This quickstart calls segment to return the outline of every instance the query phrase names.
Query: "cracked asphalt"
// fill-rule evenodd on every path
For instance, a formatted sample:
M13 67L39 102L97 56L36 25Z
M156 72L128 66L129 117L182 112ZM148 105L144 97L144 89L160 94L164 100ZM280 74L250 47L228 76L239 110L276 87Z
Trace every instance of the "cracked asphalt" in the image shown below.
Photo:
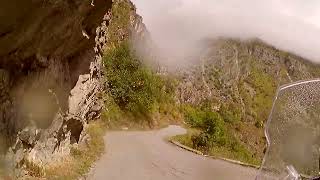
M166 137L172 136L180 134L184 134L186 130L178 126L170 126L162 130L134 132L128 131L110 132L106 134L105 138L106 148L106 152L97 163L90 173L91 174L89 179L96 180L247 180L254 179L257 171L255 169L232 164L224 161L212 159L191 153L173 145L165 140Z

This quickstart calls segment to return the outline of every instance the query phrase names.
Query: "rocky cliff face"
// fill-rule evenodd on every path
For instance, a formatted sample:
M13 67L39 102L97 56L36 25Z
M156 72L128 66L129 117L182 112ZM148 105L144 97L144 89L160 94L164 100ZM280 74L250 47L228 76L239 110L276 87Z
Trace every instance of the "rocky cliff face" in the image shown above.
M59 1L40 1L36 0L23 2L13 1L5 3L0 8L0 63L0 133L1 152L6 154L6 166L8 172L14 169L17 176L23 176L25 172L20 170L34 165L44 167L60 160L70 153L70 147L85 143L89 138L85 131L89 121L99 118L103 103L102 96L103 88L102 52L116 41L121 41L129 36L134 37L136 42L144 37L145 28L141 17L136 14L136 10L133 4L126 0L97 0L79 1L75 0ZM119 14L118 10L123 8L126 10L124 15L128 16L128 22L119 22L124 24L118 24ZM127 7L121 7L124 2Z
M0 8L0 120L0 140L2 153L9 151L7 155L8 168L25 166L27 162L44 165L57 160L70 152L70 144L75 144L85 140L87 136L83 133L88 121L99 117L99 112L102 106L101 99L99 95L102 89L101 76L101 49L106 40L107 29L111 17L109 13L112 6L112 0L79 1L75 0L59 1L44 1L36 0L23 2L17 1L3 2Z

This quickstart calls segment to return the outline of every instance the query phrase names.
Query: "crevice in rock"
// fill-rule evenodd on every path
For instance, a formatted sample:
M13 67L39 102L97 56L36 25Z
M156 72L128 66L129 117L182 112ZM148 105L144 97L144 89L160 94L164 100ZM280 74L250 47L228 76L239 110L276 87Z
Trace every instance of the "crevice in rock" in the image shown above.
M68 131L70 131L71 132L70 139L71 144L78 143L79 143L80 136L82 132L84 127L83 126L83 122L80 121L82 120L72 117L74 118L69 119L67 122L67 127Z

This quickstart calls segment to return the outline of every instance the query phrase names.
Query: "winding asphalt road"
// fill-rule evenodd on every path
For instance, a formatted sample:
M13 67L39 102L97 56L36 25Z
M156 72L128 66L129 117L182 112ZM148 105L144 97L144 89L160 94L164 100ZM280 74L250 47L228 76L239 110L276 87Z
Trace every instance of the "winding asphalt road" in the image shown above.
M119 132L108 132L105 138L106 148L106 152L98 162L92 171L89 179L96 180L250 180L254 179L256 173L255 169L240 166L219 160L216 160L191 153L173 145L165 141L165 137L186 133L185 129L178 126L169 126L169 127L161 130L141 132L127 132L123 131Z

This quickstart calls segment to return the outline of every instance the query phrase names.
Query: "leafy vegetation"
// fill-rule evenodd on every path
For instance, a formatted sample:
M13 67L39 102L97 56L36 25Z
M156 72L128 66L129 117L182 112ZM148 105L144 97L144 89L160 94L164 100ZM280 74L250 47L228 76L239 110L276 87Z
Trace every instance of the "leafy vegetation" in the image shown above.
M202 132L197 129L190 129L192 130L188 130L187 134L175 136L170 139L172 139L179 142L184 145L201 151L211 156L216 157L220 157L230 159L239 160L239 161L254 165L260 165L261 161L258 159L254 157L252 157L251 153L246 149L244 145L243 146L240 142L234 141L233 140L234 143L229 146L214 146L210 147L205 151L201 148L194 146L194 138L198 136L200 132Z
M119 119L129 119L135 121L147 121L149 125L152 125L152 120L155 114L159 113L166 115L171 114L175 119L178 115L177 111L172 111L175 107L169 104L174 104L173 99L173 95L175 88L174 81L170 79L157 74L150 68L143 65L141 61L137 58L131 50L128 42L125 41L120 43L117 47L107 50L103 58L105 70L104 71L107 87L107 97L106 104L107 110L104 114L104 119L108 119L108 121L122 121ZM169 111L168 107L171 108Z
M157 100L156 94L158 94L160 89L161 83L159 77L155 76L149 69L143 67L141 63L138 59L134 58L131 54L128 43L122 43L119 47L112 50L108 52L104 58L105 72L105 76L107 80L108 84L108 89L110 94L114 100L117 105L123 110L129 112L134 113L134 115L146 115L154 112Z
M123 1L119 0L114 2L112 9L112 19L108 28L108 43L103 55L104 70L105 80L107 85L106 94L104 95L105 101L105 108L102 118L107 126L113 128L118 128L123 125L129 127L143 128L149 126L155 126L154 122L161 122L160 118L167 119L175 119L179 117L179 113L178 108L173 103L173 93L175 89L175 82L170 78L155 73L152 68L144 65L133 50L130 43L130 17L132 14L132 4L128 1Z
M191 128L186 135L180 135L173 138L186 146L189 146L210 155L217 156L221 156L227 158L236 159L245 162L257 165L261 161L251 153L233 134L230 130L230 126L232 122L230 119L231 115L225 115L225 112L229 112L231 114L231 112L223 110L222 112L224 116L220 115L220 113L211 111L205 108L204 109L193 107L189 105L185 105L183 109L187 123L191 126Z

